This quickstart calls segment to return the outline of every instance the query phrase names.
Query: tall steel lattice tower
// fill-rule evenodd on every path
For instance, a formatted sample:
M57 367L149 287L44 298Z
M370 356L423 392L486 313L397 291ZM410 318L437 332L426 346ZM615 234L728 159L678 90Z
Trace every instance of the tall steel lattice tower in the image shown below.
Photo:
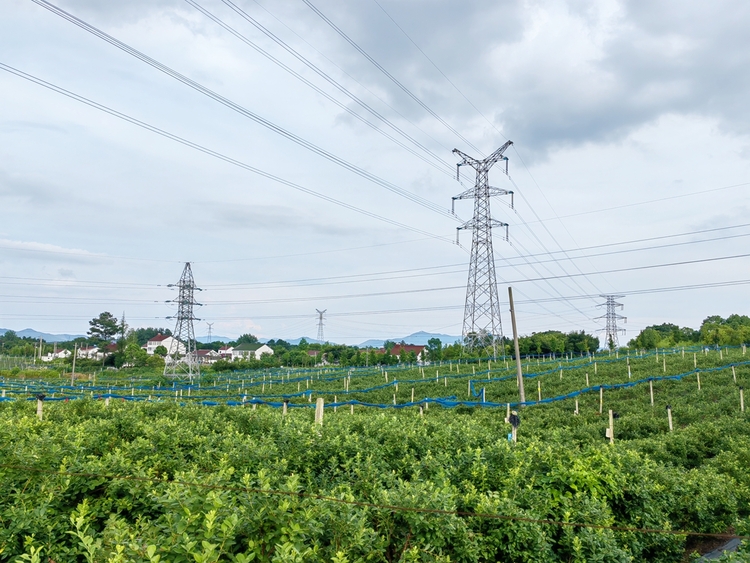
M194 307L202 305L194 300L194 291L202 291L195 284L190 263L187 261L178 284L169 284L168 287L178 287L178 298L167 302L177 303L178 309L176 317L166 317L169 319L176 318L176 323L172 341L165 362L164 375L173 377L186 375L190 378L201 375L197 359L195 335L193 322L200 319L194 317Z
M606 345L611 349L615 349L619 347L619 340L618 336L620 333L625 334L626 329L618 329L616 321L621 320L627 323L627 317L619 315L615 312L617 308L623 309L624 305L615 301L626 296L620 295L603 295L599 296L606 299L606 303L600 304L596 307L602 307L606 306L606 314L595 319L606 319L606 325L604 329L600 329L600 332L604 332Z
M474 213L473 218L457 228L457 243L459 230L472 228L473 234L463 325L464 345L470 348L493 346L494 356L497 356L497 343L502 337L502 328L496 278L492 238L492 227L505 227L507 241L509 224L492 219L490 209L490 197L497 195L513 195L512 191L489 186L488 174L491 167L499 161L506 161L505 173L508 174L508 158L503 156L504 151L514 143L508 141L484 160L477 160L456 149L452 151L463 160L457 164L457 180L460 166L468 165L476 170L475 186L452 198L455 206L455 200L474 199Z
M318 342L323 343L325 342L324 337L324 322L323 317L324 319L324 314L328 309L322 311L315 309L319 316L318 325L317 338Z

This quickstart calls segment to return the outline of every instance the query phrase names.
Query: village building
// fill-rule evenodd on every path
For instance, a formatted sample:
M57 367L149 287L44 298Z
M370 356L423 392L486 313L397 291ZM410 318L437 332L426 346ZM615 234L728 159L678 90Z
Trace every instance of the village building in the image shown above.
M252 357L257 360L260 360L262 355L265 354L273 355L274 353L273 349L265 344L257 343L249 344L245 343L234 347L231 351L231 356L232 360L245 359Z
M184 355L186 351L185 345L171 336L159 334L146 341L148 342L142 347L149 355L153 355L159 346L164 346L168 353L176 351L178 355ZM176 344L176 348L172 349L174 344Z

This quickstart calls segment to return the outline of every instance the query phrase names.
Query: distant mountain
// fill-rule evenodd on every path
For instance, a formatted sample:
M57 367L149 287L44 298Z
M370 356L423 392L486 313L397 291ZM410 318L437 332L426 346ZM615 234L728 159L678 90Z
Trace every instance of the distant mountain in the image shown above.
M15 331L17 336L22 338L25 337L30 337L36 339L42 338L46 342L61 342L70 341L79 338L85 337L85 335L59 334L52 334L40 332L29 328L18 331ZM0 329L0 334L5 334L9 329Z
M230 337L211 335L211 342L221 341L225 343L234 340ZM196 337L197 342L205 344L209 342L208 336Z
M308 344L323 344L326 342L322 342L316 339L309 337L301 337L294 339L286 340L289 344L294 345L298 345L303 338L307 341Z
M387 339L393 342L399 343L403 341L407 344L418 345L427 345L428 341L433 338L437 338L440 339L443 345L450 345L457 341L463 340L460 336L454 336L437 333L428 333L423 331L419 331L408 336L391 338ZM370 339L359 345L360 348L371 347L381 348L384 344L385 340Z

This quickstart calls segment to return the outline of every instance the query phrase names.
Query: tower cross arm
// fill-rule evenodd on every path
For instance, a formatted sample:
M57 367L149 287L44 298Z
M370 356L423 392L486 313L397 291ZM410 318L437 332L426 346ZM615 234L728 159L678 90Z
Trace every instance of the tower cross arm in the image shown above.
M514 143L510 139L483 161L488 168L495 164L495 163L503 158L503 153Z

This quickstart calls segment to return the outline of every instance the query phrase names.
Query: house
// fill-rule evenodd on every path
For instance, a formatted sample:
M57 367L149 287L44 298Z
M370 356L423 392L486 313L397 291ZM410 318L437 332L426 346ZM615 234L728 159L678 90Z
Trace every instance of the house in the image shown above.
M45 362L50 362L57 359L64 359L69 358L73 353L69 350L64 349L53 353L52 352L48 353L40 358Z
M195 352L197 363L202 364L212 364L216 362L220 357L219 353L213 350L200 349Z
M399 358L399 361L402 353L407 352L415 352L417 362L423 362L426 358L426 346L416 345L401 344L397 344L391 349L390 354ZM378 353L385 353L385 349L380 349Z
M219 349L218 353L221 359L231 360L232 358L232 352L234 348L228 346L224 346Z
M262 355L265 354L273 355L275 351L267 345L259 343L249 344L245 343L234 347L231 352L232 360L241 359L245 359L253 356L256 360L260 360Z
M95 345L91 347L82 347L78 349L77 354L77 358L98 359L102 359L103 355Z
M149 355L153 355L157 347L164 346L169 354L175 352L180 355L184 355L186 351L185 345L171 336L169 336L158 334L147 341L146 345L141 348L146 350Z

